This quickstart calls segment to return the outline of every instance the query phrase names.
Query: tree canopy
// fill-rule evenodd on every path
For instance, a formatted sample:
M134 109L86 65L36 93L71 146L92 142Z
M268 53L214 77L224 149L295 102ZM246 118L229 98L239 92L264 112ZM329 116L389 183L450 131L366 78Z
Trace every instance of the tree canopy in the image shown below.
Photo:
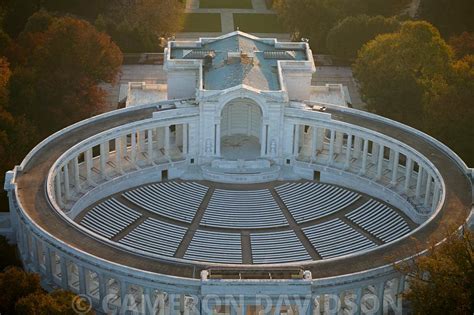
M309 39L314 51L326 52L326 39L329 31L341 20L349 16L358 15L375 15L392 16L397 14L410 2L407 0L389 0L385 1L373 0L274 0L273 6L286 29L293 34L293 37L299 39L304 37Z
M426 255L420 256L398 267L398 269L408 277L409 283L409 291L403 296L410 301L414 314L430 314L434 315L455 314L473 314L474 308L474 237L467 227L461 236L457 232L448 236L446 241L437 246L433 244Z
M20 34L15 50L16 66L11 77L11 105L8 109L15 115L22 115L35 122L41 131L51 132L85 118L103 111L105 104L105 93L97 85L102 82L114 82L122 62L122 55L119 48L113 43L108 35L99 32L90 24L86 21L70 17L59 17L49 16L44 11L40 11L31 17L24 32Z
M474 146L472 145L474 137L474 130L473 126L474 118L474 55L469 55L457 61L452 65L452 69L448 75L444 78L439 78L433 81L433 84L427 94L424 107L424 123L426 131L448 145L461 156L468 165L474 165Z
M138 4L133 2L116 2L110 9L108 13L99 15L95 22L98 29L107 32L123 51L128 52L141 52L145 51L150 52L161 50L159 38L161 37L168 38L173 34L181 30L183 26L184 6L182 2L178 0L142 0Z
M437 27L444 36L447 37L467 31L468 32L474 32L474 21L473 17L474 11L474 1L470 0L421 0L419 12L419 17L430 22Z
M329 32L327 38L327 46L330 53L343 59L350 60L355 58L359 50L364 44L373 39L380 34L395 32L400 28L400 22L394 18L386 18L380 15L371 17L367 15L360 15L345 18L333 27Z
M368 109L381 115L419 127L419 121L423 111L423 100L427 87L431 81L437 77L443 77L448 73L452 57L452 52L450 48L441 37L439 33L433 26L426 22L404 22L399 32L380 35L365 45L360 51L353 68L355 76L360 85L361 94L368 107Z
M470 32L463 32L462 34L455 36L451 37L448 42L451 47L453 48L456 58L460 59L468 55L473 55L474 53L474 32L468 33Z

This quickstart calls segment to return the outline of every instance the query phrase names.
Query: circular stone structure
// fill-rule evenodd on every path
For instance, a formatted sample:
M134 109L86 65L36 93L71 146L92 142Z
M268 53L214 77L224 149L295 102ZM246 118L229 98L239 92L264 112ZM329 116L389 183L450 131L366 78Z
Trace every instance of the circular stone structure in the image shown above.
M130 84L128 107L87 119L62 130L46 139L31 151L19 166L7 173L5 185L10 200L9 229L2 230L17 245L26 270L41 273L42 284L46 289L63 288L86 296L99 314L117 310L148 314L271 314L378 313L401 310L401 293L405 288L405 278L393 268L393 264L419 254L432 242L443 242L446 228L465 225L472 208L472 172L455 153L438 141L415 129L376 115L342 106L312 101L288 101L314 98L307 93L314 68L311 51L306 43L280 43L238 32L216 38L184 43L170 42L165 54L165 67L168 73L168 100L139 105L156 86ZM326 86L325 97L333 92Z

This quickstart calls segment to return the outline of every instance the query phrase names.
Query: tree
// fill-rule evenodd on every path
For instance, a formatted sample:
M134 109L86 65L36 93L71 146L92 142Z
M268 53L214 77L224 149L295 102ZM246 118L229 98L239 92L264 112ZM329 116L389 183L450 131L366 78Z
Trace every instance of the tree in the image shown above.
M380 35L363 46L353 67L355 77L360 85L361 94L369 110L379 114L408 124L417 127L422 127L420 119L423 115L423 99L430 83L435 77L443 77L449 72L452 58L452 51L434 27L426 22L404 22L399 32Z
M448 37L465 31L470 32L474 32L474 20L472 16L474 11L474 1L470 0L422 0L420 4L419 14L420 18L428 21L437 27L443 35L448 38Z
M349 16L362 15L377 15L390 16L398 14L410 1L408 0L387 0L383 1L377 0L274 0L273 6L286 29L293 34L294 39L300 39L304 37L310 39L310 43L315 51L322 52L326 52L326 39L329 31L335 26L337 22Z
M41 292L40 279L39 274L28 274L16 267L6 269L3 273L0 273L0 312L3 314L14 314L15 304L21 298L34 293Z
M21 266L21 261L18 259L16 251L16 246L14 245L10 245L5 237L1 236L0 237L0 252L2 255L2 259L0 262L0 270L4 270L6 267L11 266Z
M422 256L417 257L410 261L397 267L403 273L408 277L409 285L409 290L404 296L410 301L414 314L438 314L442 315L447 314L473 314L474 310L474 237L467 227L461 236L456 232L448 236L445 242L437 246L431 245L427 254Z
M426 131L450 146L455 151L461 156L468 165L474 165L474 148L472 144L474 137L474 130L473 126L474 116L474 55L469 55L455 62L452 67L452 70L446 78L434 80L425 100L424 119Z
M119 48L114 44L106 34L98 32L92 25L85 21L70 17L38 17L39 13L44 16L44 12L39 12L32 17L26 29L20 36L17 42L17 56L21 56L18 60L11 79L10 89L11 99L9 109L15 116L23 115L36 124L43 135L103 111L105 104L105 93L97 84L104 82L114 82L122 62L122 55Z
M143 0L139 2L117 2L111 8L108 14L99 15L95 22L97 28L110 34L112 38L124 52L145 52L156 51L161 50L159 38L164 37L166 38L181 30L183 26L184 10L184 6L182 2L178 0Z
M328 32L341 16L341 12L337 9L340 7L340 0L275 0L273 6L286 29L292 33L295 39L299 39L304 37L309 39L311 46L319 51L325 51L326 37Z
M89 310L86 312L81 312L81 314L93 314L94 312L90 310L90 306L83 300L76 299L76 295L70 292L61 290L56 290L49 294L42 292L36 292L28 295L18 300L15 306L15 309L18 314L45 315L77 314L81 310ZM79 305L75 305L75 303L79 303L79 300L83 304Z
M343 59L350 60L354 59L357 55L357 53L362 46L370 40L374 39L379 34L389 33L397 31L400 27L400 22L394 18L385 18L382 16L371 17L367 15L360 15L345 18L333 27L329 32L327 38L327 45L329 52Z
M460 59L468 55L473 55L474 53L474 32L470 33L466 32L463 32L462 34L455 36L451 37L448 43L453 49L457 58Z

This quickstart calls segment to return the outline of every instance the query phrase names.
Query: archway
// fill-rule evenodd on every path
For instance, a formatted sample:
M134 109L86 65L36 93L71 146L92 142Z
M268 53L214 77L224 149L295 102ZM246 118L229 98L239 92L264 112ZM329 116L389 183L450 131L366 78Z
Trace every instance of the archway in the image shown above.
M240 99L235 99L226 104L222 110L221 115L221 137L220 141L221 149L221 156L226 159L233 160L241 159L248 160L256 159L261 156L262 130L262 111L258 104L252 100L245 97Z

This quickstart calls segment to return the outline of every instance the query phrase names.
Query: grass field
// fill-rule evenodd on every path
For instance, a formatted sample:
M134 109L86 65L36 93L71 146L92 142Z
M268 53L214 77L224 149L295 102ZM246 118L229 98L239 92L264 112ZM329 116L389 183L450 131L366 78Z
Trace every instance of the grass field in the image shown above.
M200 0L199 8L215 8L236 9L252 9L252 1L250 0Z
M283 26L279 22L276 15L270 14L247 14L233 13L234 25L234 29L240 28L238 29L245 32L262 33L285 33Z
M186 13L184 19L184 27L182 32L221 32L221 23L220 14L216 13Z

